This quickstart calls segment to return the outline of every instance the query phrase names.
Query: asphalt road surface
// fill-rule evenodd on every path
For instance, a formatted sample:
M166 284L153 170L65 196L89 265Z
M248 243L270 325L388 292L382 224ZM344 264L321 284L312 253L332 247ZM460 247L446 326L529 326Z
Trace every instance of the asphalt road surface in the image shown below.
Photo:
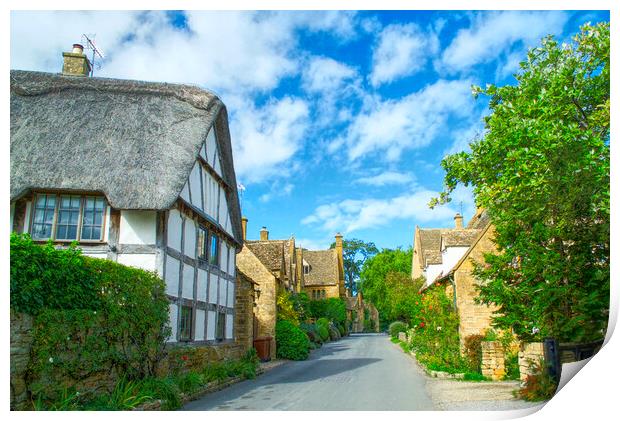
M330 342L312 353L308 360L299 362L289 362L274 368L255 379L242 382L215 393L209 394L198 400L186 404L183 410L337 410L433 410L433 404L426 391L426 379L414 360L392 344L385 334L359 334L346 337L336 342Z

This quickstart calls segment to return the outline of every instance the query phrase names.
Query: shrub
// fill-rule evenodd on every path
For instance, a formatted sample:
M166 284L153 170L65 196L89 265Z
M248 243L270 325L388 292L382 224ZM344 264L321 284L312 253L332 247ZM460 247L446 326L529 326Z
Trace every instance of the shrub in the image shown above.
M289 321L295 325L299 325L299 313L295 310L294 305L292 298L292 294L286 290L278 288L276 301L277 307L277 319L282 320Z
M398 334L401 332L406 332L407 330L407 326L404 322L400 321L396 321L392 323L391 323L388 330L389 331L389 335L394 338L398 338Z
M277 354L278 358L283 358L293 360L304 360L308 358L309 340L306 334L298 327L290 321L281 320L276 323L276 336Z
M187 372L189 373L182 374L176 377L175 381L180 391L185 394L191 394L197 392L205 382L203 376L195 372Z
M344 326L342 325L338 325L337 327L341 336L345 336L346 332Z
M320 336L323 342L329 341L330 340L330 336L329 327L330 326L329 321L325 318L319 318L316 322L317 329Z
M343 324L347 321L346 314L346 305L343 299L339 298L329 298L327 299L310 301L310 317L317 319L324 318L336 324Z
M146 393L140 382L128 380L125 376L117 381L115 387L111 393L106 393L98 396L85 404L83 409L92 410L130 410L153 399L153 396Z
M329 332L330 340L335 341L341 338L339 331L338 330L338 329L331 325L329 327Z
M323 341L319 333L318 328L315 324L311 324L304 323L300 324L300 328L306 333L311 342L318 344L322 344Z
M468 381L488 381L489 379L484 376L480 373L476 372L468 372L464 374L463 380Z
M522 388L515 393L518 397L527 401L541 401L551 399L555 393L557 385L554 381L548 374L544 362L541 361L532 365L533 373L528 375Z
M504 377L505 380L519 380L520 376L518 357L518 352L511 351L507 353L505 359L505 365L506 373Z
M151 377L140 382L140 388L143 393L152 397L153 400L162 400L161 410L173 410L178 409L181 405L181 399L179 387L172 377L163 378L157 378Z
M469 369L473 372L478 373L482 372L481 371L482 349L481 344L484 338L482 335L470 335L465 338L464 343L464 351L465 357L468 363Z
M290 295L290 299L292 303L294 309L297 314L298 320L305 321L311 317L310 305L310 299L304 291L299 293Z

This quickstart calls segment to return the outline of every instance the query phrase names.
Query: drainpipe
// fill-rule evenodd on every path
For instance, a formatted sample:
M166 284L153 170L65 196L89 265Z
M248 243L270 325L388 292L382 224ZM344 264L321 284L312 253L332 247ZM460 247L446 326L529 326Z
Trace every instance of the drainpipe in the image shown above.
M455 274L451 273L448 278L453 287L453 306L455 311L457 311L457 300L456 285L454 279L454 275Z

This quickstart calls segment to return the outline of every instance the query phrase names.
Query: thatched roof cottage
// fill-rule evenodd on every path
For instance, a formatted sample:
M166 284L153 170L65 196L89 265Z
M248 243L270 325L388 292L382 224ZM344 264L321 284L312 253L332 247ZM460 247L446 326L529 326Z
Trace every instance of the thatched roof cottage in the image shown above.
M11 163L10 172L11 230L30 234L35 241L51 240L61 247L77 240L85 255L110 259L121 263L155 271L165 280L170 303L171 342L217 343L232 342L236 283L235 255L242 248L242 227L226 108L217 95L194 86L87 77L87 65L70 66L66 60L63 74L17 71L10 72L10 103ZM79 51L68 58L86 58Z

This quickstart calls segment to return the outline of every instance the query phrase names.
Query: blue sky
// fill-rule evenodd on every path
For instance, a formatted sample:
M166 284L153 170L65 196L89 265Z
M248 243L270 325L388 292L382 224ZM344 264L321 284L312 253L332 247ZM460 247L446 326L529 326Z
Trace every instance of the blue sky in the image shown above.
M242 199L243 212L249 219L249 238L257 238L261 226L267 226L271 238L287 238L292 234L306 248L327 248L336 232L375 243L380 247L411 246L414 226L452 227L454 214L462 209L467 222L474 210L472 194L465 188L458 189L451 204L430 210L426 203L441 190L443 173L439 163L444 155L466 149L469 141L482 132L486 105L484 99L473 100L471 84L510 84L528 48L536 45L549 33L567 42L584 22L609 21L609 12L579 11L435 11L357 12L353 11L273 12L135 12L131 11L11 12L11 68L55 72L62 68L62 51L68 51L83 33L93 34L105 57L95 76L197 84L218 94L228 107L237 179L245 186Z

